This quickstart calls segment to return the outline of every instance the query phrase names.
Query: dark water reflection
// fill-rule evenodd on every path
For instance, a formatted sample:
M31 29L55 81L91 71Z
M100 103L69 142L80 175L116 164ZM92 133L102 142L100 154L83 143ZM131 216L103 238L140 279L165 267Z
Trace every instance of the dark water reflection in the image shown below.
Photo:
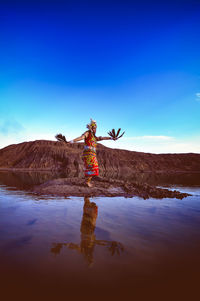
M7 187L11 187L24 190L29 189L35 185L38 185L47 181L50 180L57 178L62 177L62 174L55 173L49 172L28 172L20 171L22 172L16 171L0 171L0 184L6 185Z
M162 186L172 186L176 185L185 187L189 187L200 186L200 173L166 173L134 173L128 176L124 175L123 177L117 174L104 174L103 176L109 178L113 178L127 180L135 182L143 183L147 183L151 185ZM27 190L31 189L34 185L38 185L47 181L58 178L64 178L72 176L64 172L52 172L48 171L48 172L42 171L44 172L38 171L33 172L15 171L0 171L0 184L5 185L7 187L20 189ZM78 175L81 177L84 175L80 174Z

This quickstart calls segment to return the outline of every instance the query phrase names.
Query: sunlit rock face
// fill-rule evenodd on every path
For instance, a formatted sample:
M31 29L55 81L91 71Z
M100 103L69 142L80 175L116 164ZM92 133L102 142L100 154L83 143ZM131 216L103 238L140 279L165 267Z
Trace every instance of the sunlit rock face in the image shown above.
M77 175L82 174L83 170L82 151L83 153L83 143L78 143L66 145L66 144L59 142L43 140L38 140L34 141L11 145L0 150L0 168L7 168L35 170L62 170L69 173L71 175ZM116 173L122 176L136 172L174 172L183 171L187 172L200 171L200 154L195 154L191 153L185 154L156 154L137 152L132 151L108 148L98 143L97 156L101 175Z

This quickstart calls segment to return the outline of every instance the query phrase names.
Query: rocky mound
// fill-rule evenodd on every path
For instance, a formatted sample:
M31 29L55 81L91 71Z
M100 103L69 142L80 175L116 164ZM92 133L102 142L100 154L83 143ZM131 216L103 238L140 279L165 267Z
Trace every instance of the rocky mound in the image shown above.
M76 143L72 145L67 145L61 142L41 140L37 140L32 142L26 142L9 146L2 149L0 149L0 169L33 170L49 170L53 171L62 170L66 172L70 175L77 176L83 172L83 163L82 159L83 143ZM122 176L136 172L200 172L200 154L195 154L191 153L185 154L155 154L116 149L108 148L98 143L97 153L100 170L100 174L103 175L115 173Z
M77 178L72 178L56 179L52 180L40 185L36 186L33 191L38 194L41 194L57 196L87 196L92 197L96 196L113 197L117 196L132 197L137 196L141 197L145 199L152 197L153 198L176 198L181 199L190 195L186 193L181 193L175 190L173 191L166 189L159 188L146 184L143 185L137 182L132 182L117 180L110 180L98 177L93 180L93 187L90 188L85 185L85 179Z

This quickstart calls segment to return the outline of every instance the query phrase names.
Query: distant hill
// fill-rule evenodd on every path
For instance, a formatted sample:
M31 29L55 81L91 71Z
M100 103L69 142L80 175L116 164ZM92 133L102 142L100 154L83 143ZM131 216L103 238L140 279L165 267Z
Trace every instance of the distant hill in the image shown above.
M14 144L6 147L0 150L0 169L14 169L43 170L48 170L55 171L62 170L68 172L71 174L77 174L83 171L82 153L83 149L83 143L78 143L66 145L66 144L60 142L43 140L36 140L36 141ZM200 172L200 154L189 153L185 154L155 154L138 152L125 150L108 148L98 143L97 154L101 174L107 173L130 174L134 172Z

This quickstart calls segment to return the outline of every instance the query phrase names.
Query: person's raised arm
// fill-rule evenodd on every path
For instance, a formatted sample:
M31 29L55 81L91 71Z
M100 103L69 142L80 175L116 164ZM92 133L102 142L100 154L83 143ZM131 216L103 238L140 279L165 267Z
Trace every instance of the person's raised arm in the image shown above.
M97 136L97 141L108 140L117 140L110 137L105 137L99 136L98 138Z
M88 131L86 131L86 132L81 135L81 136L74 139L68 142L71 143L72 143L80 141L86 138L87 138L88 134Z

